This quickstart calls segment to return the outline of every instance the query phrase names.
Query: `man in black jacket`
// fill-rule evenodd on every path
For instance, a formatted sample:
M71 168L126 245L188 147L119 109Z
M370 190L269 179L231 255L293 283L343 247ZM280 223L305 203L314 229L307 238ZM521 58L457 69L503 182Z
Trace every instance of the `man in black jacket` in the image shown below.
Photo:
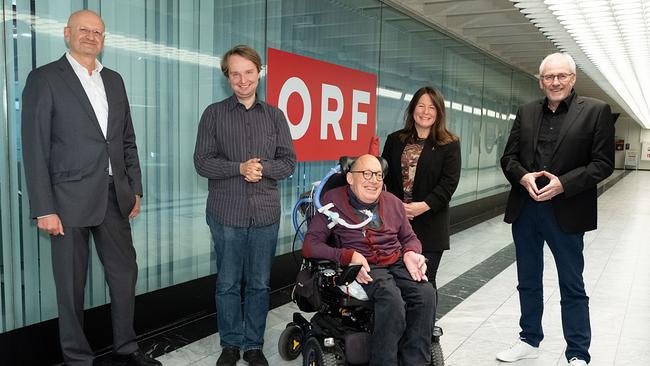
M542 278L543 268L543 245L546 241L555 259L560 284L562 323L567 346L565 355L570 365L585 365L590 361L589 348L591 336L588 303L582 274L584 266L583 247L583 232L596 229L597 217L597 184L612 173L614 165L614 128L610 107L601 101L576 95L574 89L576 68L573 59L567 54L556 53L545 57L540 66L540 87L547 94L545 98L520 106L501 163L504 174L512 185L505 214L505 221L511 223L516 252L519 294L521 311L519 340L508 349L497 354L497 359L508 362L537 357L539 344L543 338L541 322L543 310Z

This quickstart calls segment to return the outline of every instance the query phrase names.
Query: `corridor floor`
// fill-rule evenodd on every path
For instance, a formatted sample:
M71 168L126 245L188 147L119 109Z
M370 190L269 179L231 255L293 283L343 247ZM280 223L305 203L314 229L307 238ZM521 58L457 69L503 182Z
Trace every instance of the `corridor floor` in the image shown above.
M585 281L590 301L592 332L592 366L650 365L650 290L650 172L640 171L628 174L599 197L599 229L585 234ZM440 302L452 301L438 323L445 331L441 340L447 366L501 365L494 355L517 339L519 306L516 288L516 271L512 256L508 249L512 244L510 225L503 223L501 215L453 235L451 241L451 249L444 254L438 275L438 284L446 296ZM545 309L543 323L545 338L540 347L540 358L532 360L525 360L512 364L519 366L566 365L560 317L559 292L555 267L550 252L546 249L544 280ZM220 352L218 333L157 358L166 366L213 366ZM264 351L271 365L302 365L302 357L290 362L282 360L277 353L278 337L297 308L292 302L269 312ZM461 286L463 280L480 281L472 293L466 294L454 291ZM486 279L475 279L477 270L489 272L499 265L498 271ZM500 260L495 260L495 253L505 253ZM237 365L248 364L242 360Z

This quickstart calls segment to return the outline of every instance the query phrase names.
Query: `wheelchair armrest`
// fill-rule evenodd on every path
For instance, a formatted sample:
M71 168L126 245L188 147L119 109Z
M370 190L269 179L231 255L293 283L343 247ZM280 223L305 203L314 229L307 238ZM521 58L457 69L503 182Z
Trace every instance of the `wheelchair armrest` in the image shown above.
M347 285L353 282L356 278L362 266L359 264L352 264L345 266L340 265L338 262L326 259L305 258L309 263L312 266L316 268L326 268L334 270L336 274L336 279L335 283L337 286L342 285Z
M337 285L346 285L352 283L356 278L359 272L362 267L360 264L351 264L341 269L341 272L337 278Z
M326 259L304 258L312 265L327 267L336 267L338 264L334 261Z

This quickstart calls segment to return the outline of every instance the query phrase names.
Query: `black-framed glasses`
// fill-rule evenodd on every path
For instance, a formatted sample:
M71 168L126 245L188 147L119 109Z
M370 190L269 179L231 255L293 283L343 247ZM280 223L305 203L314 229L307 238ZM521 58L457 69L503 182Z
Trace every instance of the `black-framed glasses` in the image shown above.
M364 170L362 171L348 171L351 173L358 173L362 174L362 175L365 180L370 180L374 174L374 177L375 175L377 181L382 181L384 176L383 172L382 171L378 171L374 172L370 170Z
M553 82L556 77L560 82L565 82L574 74L572 73L567 74L563 73L559 73L561 74L550 74L542 75L541 77L543 81L549 83Z

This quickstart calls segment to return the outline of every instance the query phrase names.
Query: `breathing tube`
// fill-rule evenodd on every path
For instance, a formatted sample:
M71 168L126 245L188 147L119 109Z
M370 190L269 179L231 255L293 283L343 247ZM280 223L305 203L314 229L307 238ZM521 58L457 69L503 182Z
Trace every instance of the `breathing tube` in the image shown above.
M299 199L294 206L292 216L292 221L296 234L301 241L304 241L304 235L300 229L301 224L298 223L298 211L303 204L313 203L316 210L327 217L330 221L327 228L331 228L338 224L351 229L358 229L364 227L372 221L373 213L369 210L361 210L367 217L364 221L358 224L351 224L345 221L338 213L330 210L334 207L334 203L329 203L323 206L320 201L321 194L329 179L333 176L341 172L341 166L338 164L328 172L318 184L317 188L315 190L310 196Z
M330 177L338 173L340 173L341 169L340 165L335 166L337 167L332 168L328 174L322 179L313 197L314 205L318 212L327 216L330 221L327 228L331 228L338 224L351 229L358 229L364 227L372 221L373 213L369 210L361 210L368 217L364 221L358 224L350 224L347 222L336 212L329 210L334 207L334 203L329 203L323 206L320 201L320 196L323 189Z

